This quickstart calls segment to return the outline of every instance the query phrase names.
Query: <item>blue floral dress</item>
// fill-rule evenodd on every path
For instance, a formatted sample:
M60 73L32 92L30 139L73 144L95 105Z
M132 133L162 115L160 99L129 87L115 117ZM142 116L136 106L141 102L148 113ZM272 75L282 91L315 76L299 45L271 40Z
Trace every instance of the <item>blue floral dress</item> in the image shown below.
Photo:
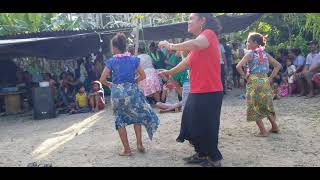
M159 120L157 116L150 105L148 104L146 99L142 92L139 89L135 81L135 74L138 66L140 62L138 58L129 55L123 54L125 55L118 55L111 58L105 62L107 68L112 71L112 82L113 84L111 90L111 102L116 120L115 121L115 126L117 130L131 124L139 124L144 125L151 141L153 136L159 125Z

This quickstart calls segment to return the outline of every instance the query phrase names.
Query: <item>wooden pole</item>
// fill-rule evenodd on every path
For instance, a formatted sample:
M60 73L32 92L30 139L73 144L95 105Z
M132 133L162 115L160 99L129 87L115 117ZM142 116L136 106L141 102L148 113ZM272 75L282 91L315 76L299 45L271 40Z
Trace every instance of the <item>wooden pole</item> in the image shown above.
M135 55L139 54L138 53L139 39L139 29L140 31L139 25L140 27L139 19L137 18L136 24L136 28L135 43Z

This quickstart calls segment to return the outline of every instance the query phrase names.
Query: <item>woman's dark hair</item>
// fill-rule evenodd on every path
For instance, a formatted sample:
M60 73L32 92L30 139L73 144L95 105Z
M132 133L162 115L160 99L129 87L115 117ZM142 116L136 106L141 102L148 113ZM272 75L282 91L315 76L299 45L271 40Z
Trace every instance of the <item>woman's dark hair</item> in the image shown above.
M83 62L84 64L84 60L82 58L78 58L80 59L77 59L77 65L80 66Z
M138 53L142 54L145 53L145 47L144 46L140 46L138 49Z
M209 29L213 30L216 34L219 34L222 30L222 26L219 20L210 13L194 13L196 14L200 17L198 18L205 18L206 20L205 25L204 25L202 30Z
M67 72L62 72L59 77L60 80L62 80L62 76L65 75L67 75Z
M156 48L156 46L155 42L151 42L149 48Z
M288 54L288 49L284 48L280 48L279 50L278 48L278 53L280 53L280 55L287 56Z
M96 56L94 63L95 64L100 63L98 62L103 62L103 54L101 53L97 53Z
M315 40L313 40L307 43L309 44L306 45L313 45L317 46L318 44L319 43Z
M126 51L127 41L125 34L121 33L118 33L112 38L111 43L112 41L112 46L117 48L121 53L124 53Z
M74 78L74 74L71 72L67 73L67 76L72 76L70 77Z
M248 39L250 39L254 42L261 46L265 46L266 45L264 41L263 35L262 35L259 33L250 33L248 37Z
M233 48L239 47L239 43L233 42L232 45Z
M298 48L292 48L288 51L292 52L295 56L299 56L297 55L301 54L301 50Z

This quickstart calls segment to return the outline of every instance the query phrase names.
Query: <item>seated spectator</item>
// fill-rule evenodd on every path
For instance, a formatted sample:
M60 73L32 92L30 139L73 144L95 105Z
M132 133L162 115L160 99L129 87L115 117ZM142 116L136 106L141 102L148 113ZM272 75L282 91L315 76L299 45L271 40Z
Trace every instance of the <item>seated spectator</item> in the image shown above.
M75 79L73 73L68 73L67 76L67 81L66 81L71 87L75 92L79 92L77 91L79 90L82 83L81 83L80 79Z
M154 64L155 69L165 69L165 63L166 57L163 53L158 47L155 43L156 42L152 42L149 47L150 51L150 53L149 54L153 61L153 66Z
M316 86L316 87L320 88L320 61L317 57L318 62L316 63L311 67L310 66L310 70L308 71L313 72L317 72L313 75L312 80L315 84Z
M179 112L182 106L182 101L175 103L172 104L168 103L157 102L156 105L156 106L159 110L159 113L172 112Z
M93 81L92 84L92 88L90 94L89 93L89 98L90 106L93 112L98 112L100 110L104 109L105 106L104 91L102 88L102 84L98 81Z
M182 98L182 86L181 81L183 73L184 72L178 72L180 73L173 74L170 79L171 83L173 83L175 87L177 92L178 92L178 97L181 102ZM180 51L171 51L172 53L168 61L166 61L167 66L166 69L169 70L176 66L177 65L182 61L181 53L183 53Z
M313 71L310 71L310 68L314 66L319 62L320 58L317 47L317 43L315 41L311 41L309 44L309 48L310 52L307 57L307 59L304 67L302 71L303 72L297 73L298 80L298 83L301 89L300 95L305 95L306 92L310 92L309 93L306 98L310 98L314 96L314 86L312 80L313 75L317 73Z
M70 82L70 74L68 77L68 73L63 72L60 76L61 80L60 81L59 94L62 101L62 105L65 107L69 107L70 103L73 103L75 95L75 93L74 88L70 85L69 80Z
M312 80L315 84L315 86L319 88L320 86L320 73L318 73L314 75L312 79Z
M276 99L280 99L280 97L278 89L280 85L281 81L280 70L277 75L271 80L273 81L269 83L272 83L270 84L273 90L273 98ZM268 76L270 76L272 71L271 67L270 70L268 74Z
M288 57L288 50L284 48L280 48L279 50L278 48L278 55L279 57L277 59L282 66L282 69L280 70L282 77L285 76L286 68L287 68L286 63L286 61Z
M301 55L301 50L298 48L293 48L289 50L288 56L293 59L293 66L294 64L296 69L295 80L295 84L297 88L297 90L301 93L297 96L303 96L304 94L302 87L303 85L299 79L300 79L302 74L301 73L303 70L305 63L305 59L303 55Z
M284 76L282 82L281 82L279 87L278 90L280 97L287 97L288 95L289 84L288 83L288 76Z
M297 72L298 73L302 71L305 64L305 57L301 54L301 50L298 48L294 48L290 49L288 54L289 58L292 58L293 60L293 64L295 65Z
M43 81L45 82L49 82L49 86L51 89L52 96L55 97L56 93L56 83L53 79L50 73L44 73L43 76Z
M82 85L79 90L77 94L76 95L75 105L75 109L72 109L69 113L69 114L84 113L90 112L90 108L88 104L88 97L85 91L85 89L83 85Z

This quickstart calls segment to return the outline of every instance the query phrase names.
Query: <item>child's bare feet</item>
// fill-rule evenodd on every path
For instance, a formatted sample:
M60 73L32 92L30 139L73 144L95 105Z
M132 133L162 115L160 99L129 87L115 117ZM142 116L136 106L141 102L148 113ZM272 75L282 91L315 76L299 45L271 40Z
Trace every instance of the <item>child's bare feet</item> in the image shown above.
M279 131L279 128L273 128L268 131L271 133L279 133L280 129Z
M141 145L137 145L137 148L139 152L144 153L145 153L145 149L142 144Z
M262 133L260 132L253 135L256 137L268 137L269 134L266 132Z
M120 151L119 156L132 156L132 154L130 150L126 150L121 152Z

